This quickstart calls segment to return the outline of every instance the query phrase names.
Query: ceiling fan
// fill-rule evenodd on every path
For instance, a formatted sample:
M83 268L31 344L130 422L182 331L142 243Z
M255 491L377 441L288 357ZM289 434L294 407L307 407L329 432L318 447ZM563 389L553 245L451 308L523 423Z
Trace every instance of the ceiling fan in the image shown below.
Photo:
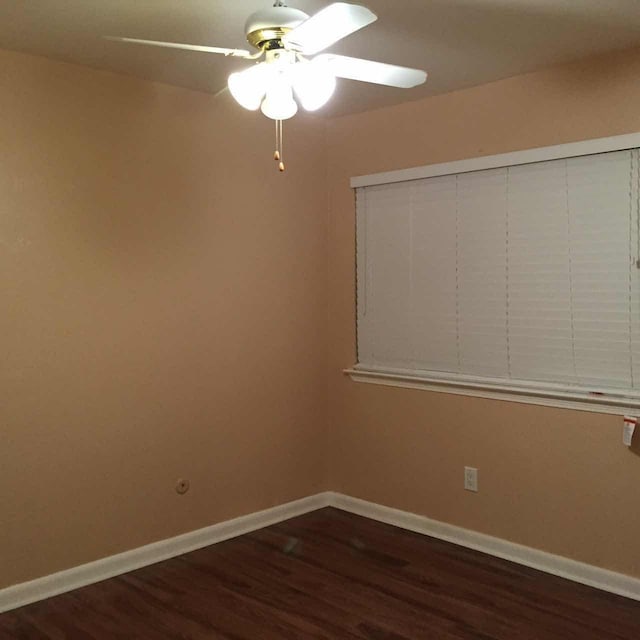
M364 6L335 1L311 17L300 10L286 6L282 0L276 0L274 6L251 14L245 24L246 39L256 50L255 54L245 50L109 36L107 39L130 43L214 53L256 61L252 66L228 76L228 87L235 100L247 110L261 110L264 115L276 121L278 144L275 160L281 160L282 121L292 117L299 111L295 96L306 111L315 111L325 105L334 93L337 77L400 88L409 88L425 83L427 76L425 71L328 53L316 55L340 40L377 20L377 16ZM280 171L285 169L280 161Z

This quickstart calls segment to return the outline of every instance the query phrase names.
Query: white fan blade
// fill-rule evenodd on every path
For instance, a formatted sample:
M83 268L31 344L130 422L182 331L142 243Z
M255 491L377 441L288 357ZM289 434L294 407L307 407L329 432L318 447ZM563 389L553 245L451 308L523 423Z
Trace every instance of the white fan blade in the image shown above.
M313 59L326 62L330 70L336 77L384 85L400 88L411 88L424 83L427 78L427 73L421 70L408 68L362 59L330 54L322 54Z
M168 42L138 39L124 37L104 36L107 40L130 43L148 45L169 48L198 51L211 53L222 54L226 56L240 57L244 58L252 56L250 52L245 50L233 49L195 45Z
M341 39L377 20L377 16L366 7L342 2L336 2L315 14L283 37L283 42L288 46L308 55L312 55L325 49Z

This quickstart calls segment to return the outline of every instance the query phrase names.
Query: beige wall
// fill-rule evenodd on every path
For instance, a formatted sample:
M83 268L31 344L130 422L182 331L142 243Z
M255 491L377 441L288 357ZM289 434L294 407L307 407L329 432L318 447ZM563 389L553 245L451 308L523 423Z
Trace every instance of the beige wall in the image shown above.
M414 103L330 121L328 129L329 177L329 379L331 450L330 488L590 563L640 577L640 510L637 503L640 486L640 457L621 445L622 421L617 417L354 383L340 372L353 364L355 356L354 313L354 203L348 180L351 176L624 133L640 131L640 50L515 78ZM463 491L463 465L479 467L480 494Z
M4 51L0 56L0 505L0 588L325 489L326 357L326 191L325 124L320 120L299 119L286 129L289 172L279 176L272 161L273 129L268 120L237 108L227 95L219 98ZM178 477L189 478L192 490L182 498L173 491Z

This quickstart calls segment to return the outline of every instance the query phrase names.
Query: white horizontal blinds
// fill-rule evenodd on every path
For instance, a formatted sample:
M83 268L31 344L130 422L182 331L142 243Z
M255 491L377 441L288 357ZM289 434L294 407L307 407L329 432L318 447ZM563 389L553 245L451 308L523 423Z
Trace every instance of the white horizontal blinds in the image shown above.
M358 224L358 261L360 266L358 274L358 355L361 362L405 368L409 367L413 360L409 321L411 260L410 255L410 189L404 184L359 189L357 196Z
M571 264L567 199L567 183L566 160L560 160L508 168L508 270L509 286L508 329L510 373L514 379L538 380L574 383L571 289Z
M630 272L632 268L630 220L636 217L635 206L632 197L634 179L631 151L611 153L567 160L568 182L568 200L572 265L573 338L577 381L584 385L606 385L612 387L631 388L633 384L631 364L630 307Z
M636 264L638 249L639 158L637 150L578 157L358 189L358 275L359 363L371 366L457 374L483 378L577 385L587 389L637 389L640 385L640 281Z
M458 326L460 357L460 371L481 376L508 377L507 324L507 280L506 257L507 211L507 169L486 170L457 176L458 190L457 206L458 220Z
M410 328L413 358L412 368L449 372L459 372L459 364L457 334L456 251L457 236L456 211L456 175L413 181L405 187L411 190L412 211L411 224L411 324Z

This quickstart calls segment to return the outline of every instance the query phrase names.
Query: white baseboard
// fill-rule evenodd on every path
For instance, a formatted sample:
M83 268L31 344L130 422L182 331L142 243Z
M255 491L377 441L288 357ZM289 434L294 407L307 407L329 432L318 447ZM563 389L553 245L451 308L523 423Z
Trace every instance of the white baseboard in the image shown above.
M0 590L0 613L60 594L211 545L330 505L348 512L476 550L583 584L640 601L640 579L614 572L441 522L422 516L333 492L325 492L154 543L37 579Z
M330 493L330 505L348 512L476 550L554 575L629 598L640 601L640 579L517 544L501 539L403 511L337 493Z
M40 578L0 590L0 613L13 609L147 566L219 542L328 506L331 496L328 492L315 495L213 525L208 527L167 539Z

